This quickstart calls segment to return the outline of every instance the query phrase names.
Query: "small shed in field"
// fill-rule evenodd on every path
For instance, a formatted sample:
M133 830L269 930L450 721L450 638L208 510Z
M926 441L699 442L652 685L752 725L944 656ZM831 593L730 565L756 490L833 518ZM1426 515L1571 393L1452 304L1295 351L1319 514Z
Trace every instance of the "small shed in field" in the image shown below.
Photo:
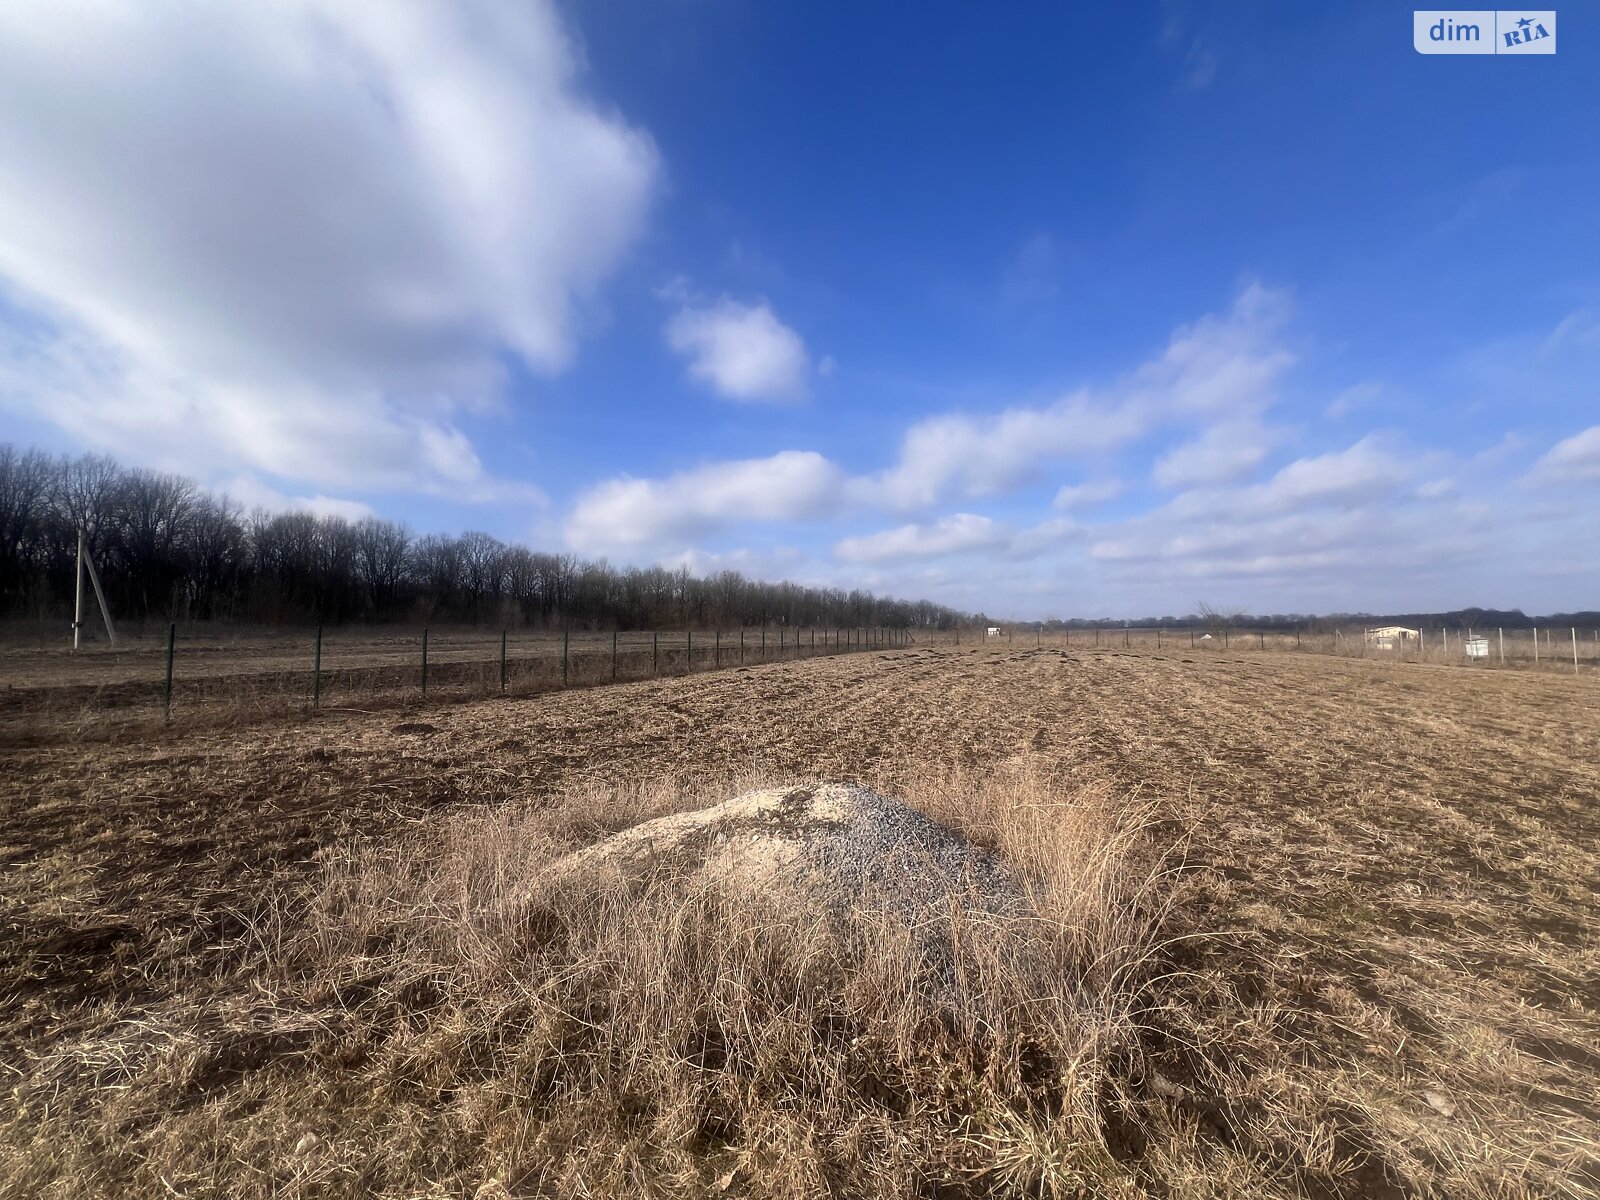
M986 628L986 637L997 637L1002 635L1002 628L997 626L992 626Z
M1421 631L1396 625L1369 629L1366 630L1366 643L1376 649L1391 649L1410 643L1419 642Z

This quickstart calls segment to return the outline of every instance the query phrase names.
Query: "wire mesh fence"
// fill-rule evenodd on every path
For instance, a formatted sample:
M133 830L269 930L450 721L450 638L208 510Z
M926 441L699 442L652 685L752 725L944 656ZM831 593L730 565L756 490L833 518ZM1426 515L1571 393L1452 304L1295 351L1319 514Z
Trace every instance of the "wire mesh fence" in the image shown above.
M25 665L0 693L0 711L10 723L24 718L81 721L101 713L127 717L205 715L432 702L496 695L515 696L909 646L916 636L902 629L863 627L783 627L612 632L435 630L369 632L327 629L230 639L202 632L185 633L174 623L161 633L80 654L50 654L31 670Z
M1223 626L1204 628L1149 626L1045 629L1035 625L937 631L865 627L755 627L643 631L381 630L336 628L236 635L173 625L83 653L10 656L1 669L0 722L15 741L53 726L87 728L97 723L260 716L304 710L395 707L498 695L519 696L874 650L922 649L1103 651L1192 655L1296 653L1498 670L1582 673L1600 670L1600 630L1575 628L1497 629Z

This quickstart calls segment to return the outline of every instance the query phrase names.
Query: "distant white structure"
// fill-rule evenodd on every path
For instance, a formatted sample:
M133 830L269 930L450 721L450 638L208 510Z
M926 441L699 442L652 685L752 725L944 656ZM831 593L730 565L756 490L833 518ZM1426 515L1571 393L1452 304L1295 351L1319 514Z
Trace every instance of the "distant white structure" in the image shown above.
M1002 632L1001 627L996 626L992 626L986 628L986 637L996 637L1001 636Z
M1365 630L1366 644L1378 649L1392 649L1410 642L1418 642L1421 636L1419 630L1401 626L1389 626L1369 629Z
M1486 637L1479 635L1471 635L1464 642L1466 657L1476 659L1489 657L1489 643Z

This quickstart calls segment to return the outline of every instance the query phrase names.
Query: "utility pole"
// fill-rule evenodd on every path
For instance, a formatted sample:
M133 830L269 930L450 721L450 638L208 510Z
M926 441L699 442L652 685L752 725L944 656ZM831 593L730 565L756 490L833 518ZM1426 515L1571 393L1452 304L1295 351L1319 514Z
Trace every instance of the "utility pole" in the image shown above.
M84 531L79 527L77 543L77 569L75 593L75 607L73 627L73 648L76 652L80 647L80 637L82 625L83 591L83 574L86 567L93 587L111 645L115 647L117 639L100 579L92 558L87 549Z
M82 619L84 573L84 535L81 527L77 534L77 553L75 577L75 598L74 619L72 624L73 648L75 652L79 650Z

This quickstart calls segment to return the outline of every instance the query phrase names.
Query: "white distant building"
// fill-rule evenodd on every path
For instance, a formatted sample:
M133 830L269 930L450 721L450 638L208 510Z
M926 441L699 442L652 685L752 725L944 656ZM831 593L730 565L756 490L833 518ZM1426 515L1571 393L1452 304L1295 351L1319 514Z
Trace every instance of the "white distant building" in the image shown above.
M1489 643L1486 637L1479 635L1472 635L1467 638L1464 644L1466 657L1476 659L1489 657Z
M986 629L986 637L996 637L1001 636L1002 632L1001 627L995 626L991 626Z
M1378 649L1391 649L1413 642L1418 642L1420 638L1420 630L1400 626L1389 626L1369 629L1365 630L1366 644Z

